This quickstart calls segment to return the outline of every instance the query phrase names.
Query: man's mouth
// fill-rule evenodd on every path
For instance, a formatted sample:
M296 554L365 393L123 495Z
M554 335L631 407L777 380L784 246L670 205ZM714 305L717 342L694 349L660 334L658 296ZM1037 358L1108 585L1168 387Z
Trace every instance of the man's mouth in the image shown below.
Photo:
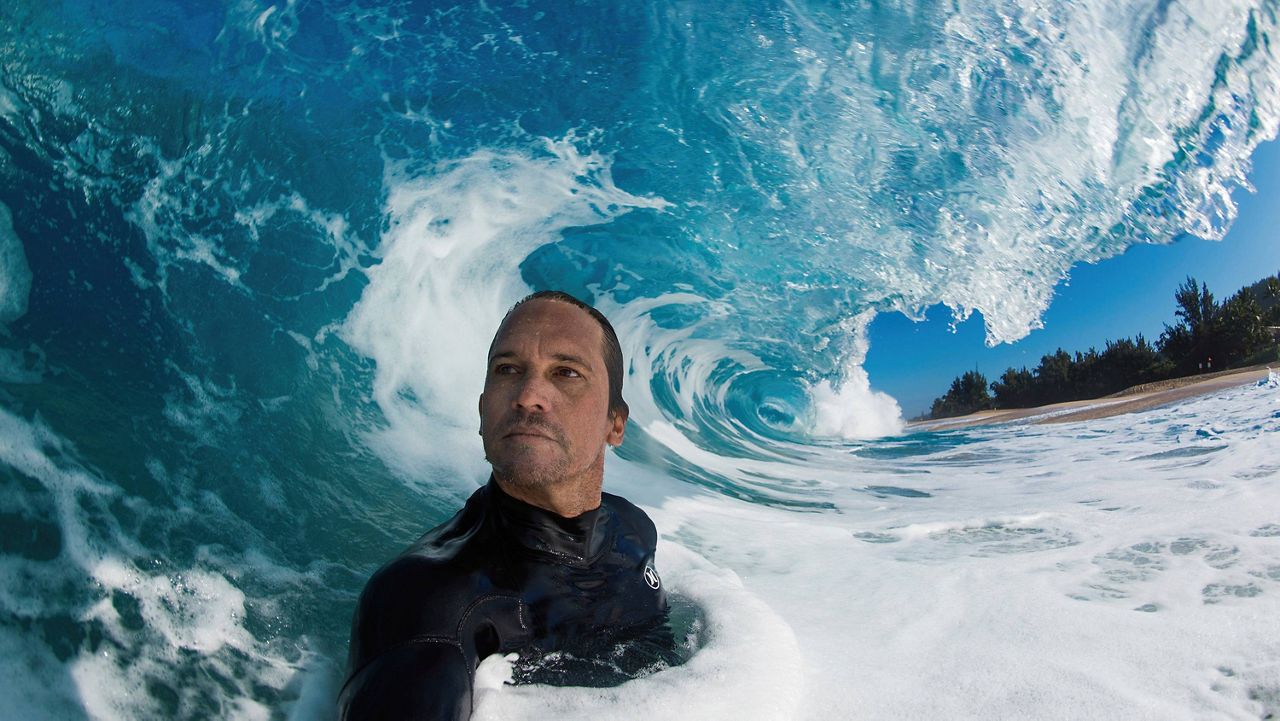
M562 444L562 434L556 426L547 419L534 414L520 414L508 419L505 430L502 434L501 438L538 438Z
M545 432L540 431L536 429L525 428L521 428L510 431L503 436L507 438L520 437L540 438L545 440L558 441L555 437Z

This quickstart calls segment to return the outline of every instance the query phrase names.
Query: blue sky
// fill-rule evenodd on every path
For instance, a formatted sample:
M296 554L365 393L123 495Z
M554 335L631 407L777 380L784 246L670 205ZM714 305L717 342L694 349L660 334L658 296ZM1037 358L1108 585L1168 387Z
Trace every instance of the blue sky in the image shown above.
M1280 271L1280 186L1280 141L1263 143L1254 153L1251 180L1257 192L1237 191L1234 196L1240 213L1223 241L1207 241L1187 235L1170 244L1133 246L1120 256L1093 265L1080 263L1071 271L1069 281L1058 286L1053 302L1043 318L1045 326L1015 343L986 348L983 320L978 312L951 332L951 312L941 305L929 309L926 321L916 323L896 313L879 315L870 329L871 349L865 365L873 387L897 398L907 418L925 411L933 399L945 392L954 377L975 367L993 381L1009 366L1034 368L1042 356L1060 347L1072 352L1093 346L1101 349L1107 339L1143 334L1153 342L1174 315L1173 291L1189 274L1204 282L1219 300L1258 279Z

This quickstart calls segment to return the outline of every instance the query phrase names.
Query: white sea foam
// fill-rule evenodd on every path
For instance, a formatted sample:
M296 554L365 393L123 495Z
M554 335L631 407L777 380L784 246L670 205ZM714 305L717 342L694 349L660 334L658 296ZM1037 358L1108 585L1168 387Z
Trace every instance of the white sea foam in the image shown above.
M10 323L26 313L32 278L22 243L15 231L11 211L6 205L0 202L0 324Z
M35 363L30 363L23 353L8 349L0 349L0 382L19 384L32 384L39 383L43 378L43 359L38 356Z
M208 707L211 688L189 681L192 674L217 678L217 689L240 689L216 703L222 717L270 719L272 709L252 698L254 689L275 688L303 703L317 692L294 680L306 677L312 667L322 669L320 685L333 675L332 667L312 659L290 660L288 651L259 641L245 628L246 596L227 575L207 567L166 568L158 558L151 569L137 560L154 556L155 550L143 547L104 508L116 501L143 515L149 512L143 500L124 496L121 489L79 465L69 444L40 421L30 422L0 408L0 463L36 483L38 493L11 486L7 504L24 515L39 513L44 502L51 506L61 552L43 561L6 553L0 557L0 612L34 625L74 623L95 640L62 652L70 657L59 661L49 650L61 644L34 643L22 626L0 628L0 646L9 661L42 679L40 684L19 683L0 696L0 716L7 718L69 718L81 713L100 719L162 717L175 712L152 691L163 686L183 715ZM220 563L241 572L263 562L252 557Z
M493 682L507 676L500 667L504 659L494 656L483 671L474 718L478 721L519 718L624 720L636 718L637 709L658 718L771 720L793 717L806 694L802 658L790 626L756 596L746 591L735 573L713 565L674 542L662 547L662 579L668 590L700 606L705 611L705 627L700 633L700 648L688 663L610 688L501 687Z
M1280 709L1280 639L1273 631L1280 603L1280 425L1274 388L1247 386L1184 404L1127 416L1049 426L1014 425L967 431L976 442L851 466L844 453L804 466L805 481L817 474L835 511L802 514L711 495L669 497L650 512L662 533L659 566L672 591L689 597L724 623L690 663L610 690L486 687L478 718L538 718L552 710L569 718L634 718L637 707L667 718L727 719L934 718L1155 719L1257 718ZM609 475L614 490L647 498L652 472L615 460ZM874 488L911 488L918 496L870 492ZM801 472L778 464L771 469L778 477ZM724 651L709 668L703 655L717 649ZM1199 433L1212 420L1213 434Z
M19 97L12 93L6 88L0 88L0 114L7 118L17 118L21 112L25 109L26 105Z
M201 193L191 191L185 185L189 183L207 191L216 181L200 175L200 164L214 149L206 144L179 159L165 159L151 141L138 140L139 149L153 157L158 172L148 182L134 205L124 215L143 232L152 258L156 261L157 286L167 291L170 269L182 265L203 266L228 285L244 291L242 259L230 257L221 237L191 228L190 218L200 215L195 206L205 200ZM148 285L152 282L144 277L142 281Z
M876 313L868 309L845 324L845 334L851 338L850 347L844 360L844 369L839 387L826 380L821 381L811 389L813 412L812 430L816 435L855 439L867 439L899 434L904 426L901 410L896 400L887 394L872 390L869 377L863 366L869 347L867 331Z
M360 255L368 251L363 242L353 231L344 215L313 208L301 194L296 192L269 202L261 202L250 208L237 209L234 215L235 221L245 227L254 241L258 242L268 222L282 215L294 216L318 231L325 246L332 249L331 265L335 267L335 271L313 288L307 288L308 292L322 292L331 285L346 278L358 265ZM283 300L298 300L301 296L293 295Z

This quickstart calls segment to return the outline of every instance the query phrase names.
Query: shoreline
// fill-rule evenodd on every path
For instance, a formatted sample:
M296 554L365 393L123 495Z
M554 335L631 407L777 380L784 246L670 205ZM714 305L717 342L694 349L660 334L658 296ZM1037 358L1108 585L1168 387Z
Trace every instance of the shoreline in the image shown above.
M1264 365L1172 379L1134 386L1114 394L1098 398L1070 401L1028 408L989 410L949 418L907 422L906 430L950 430L1025 420L1037 424L1060 423L1090 420L1152 409L1228 388L1255 383L1268 377L1270 369Z

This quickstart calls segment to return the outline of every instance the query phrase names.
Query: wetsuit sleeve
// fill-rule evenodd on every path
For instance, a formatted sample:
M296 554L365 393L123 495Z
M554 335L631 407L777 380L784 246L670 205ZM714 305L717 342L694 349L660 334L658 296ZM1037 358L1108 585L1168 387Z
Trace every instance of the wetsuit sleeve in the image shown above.
M461 573L447 562L409 554L403 555L374 574L361 595L353 621L349 665L350 675L339 697L340 718L346 721L458 721L471 717L474 672L480 660L489 654L522 646L529 638L520 598L505 594L476 592L481 583L466 572Z
M471 715L472 695L470 662L458 645L442 641L420 641L386 651L365 665L347 683L339 700L340 718L344 721L466 721Z
M455 586L446 568L411 555L403 555L374 574L363 591L353 618L348 679L339 696L340 718L344 721L461 721L470 717L472 673L476 663L475 651L459 637L459 621L466 603L447 591Z

